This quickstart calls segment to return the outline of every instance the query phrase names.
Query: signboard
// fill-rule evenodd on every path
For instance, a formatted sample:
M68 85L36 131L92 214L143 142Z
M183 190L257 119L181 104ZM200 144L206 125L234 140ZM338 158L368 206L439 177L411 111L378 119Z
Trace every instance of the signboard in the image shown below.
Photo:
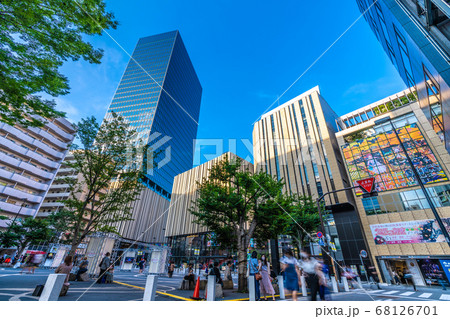
M439 260L446 275L447 277L447 279L450 283L450 259L446 259L448 260Z
M365 192L370 193L373 191L375 178L374 177L370 177L370 178L363 179L361 180L357 180L356 182Z
M370 225L373 237L376 245L389 244L407 244L422 243L441 242L445 242L445 238L440 229L439 226L435 220L429 219L431 220L418 220L403 222ZM450 231L450 218L441 219L446 226L447 231Z
M362 258L366 258L368 256L367 251L363 250L360 251L360 255Z
M323 236L322 232L317 232L317 236L318 238L322 238Z
M325 246L325 244L322 238L320 238L318 242L319 245L321 246Z

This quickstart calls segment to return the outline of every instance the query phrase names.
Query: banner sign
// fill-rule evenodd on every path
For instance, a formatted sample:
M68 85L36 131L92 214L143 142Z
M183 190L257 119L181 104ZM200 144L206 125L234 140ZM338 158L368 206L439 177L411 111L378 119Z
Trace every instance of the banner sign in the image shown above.
M448 259L446 260L439 260L446 275L449 282L450 282L450 260Z
M379 245L384 244L407 244L422 243L441 242L445 242L445 238L435 220L429 219L431 220L418 220L403 222L370 225L375 244ZM450 230L450 218L441 219L449 232Z

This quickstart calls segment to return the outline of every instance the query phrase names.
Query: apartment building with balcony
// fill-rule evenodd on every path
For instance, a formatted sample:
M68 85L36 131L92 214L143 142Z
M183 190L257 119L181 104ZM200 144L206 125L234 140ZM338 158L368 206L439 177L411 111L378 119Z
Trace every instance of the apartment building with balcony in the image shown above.
M31 127L11 126L5 123L0 123L0 215L7 216L10 220L15 218L20 219L37 216L61 165L75 136L76 129L68 120L61 118L47 120L42 128ZM0 229L5 228L10 223L6 220L0 220Z

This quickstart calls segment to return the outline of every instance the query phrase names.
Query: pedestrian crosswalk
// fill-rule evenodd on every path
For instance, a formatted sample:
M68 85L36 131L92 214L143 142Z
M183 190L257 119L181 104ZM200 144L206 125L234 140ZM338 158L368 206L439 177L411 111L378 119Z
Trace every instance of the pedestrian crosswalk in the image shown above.
M401 298L405 298L417 300L423 299L434 300L450 301L450 294L437 291L434 292L424 293L418 291L386 290L365 290L363 294L370 294L372 297L372 299L383 301L387 301L394 300Z
M409 296L414 294L416 292L413 292L409 291L411 292L406 292L399 294L402 296Z
M450 294L442 294L440 298L438 299L441 300L450 300Z
M431 293L423 293L417 297L421 298L428 298L433 294Z
M398 293L400 291L394 290L393 291L389 291L382 293L385 295L390 295Z

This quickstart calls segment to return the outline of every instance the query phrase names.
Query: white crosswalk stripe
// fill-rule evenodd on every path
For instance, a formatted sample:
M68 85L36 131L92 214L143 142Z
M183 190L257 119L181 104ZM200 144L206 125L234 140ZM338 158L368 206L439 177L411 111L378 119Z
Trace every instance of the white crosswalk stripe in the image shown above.
M383 299L385 300L381 300L384 301L392 301L394 299Z
M398 291L393 290L395 291L389 291L382 294L386 295L389 295L394 294L400 292Z
M400 294L402 296L409 296L415 293L416 292L405 292Z
M431 293L424 293L418 296L420 298L428 298L433 294Z
M441 300L450 300L450 294L442 294L440 298L438 299Z

